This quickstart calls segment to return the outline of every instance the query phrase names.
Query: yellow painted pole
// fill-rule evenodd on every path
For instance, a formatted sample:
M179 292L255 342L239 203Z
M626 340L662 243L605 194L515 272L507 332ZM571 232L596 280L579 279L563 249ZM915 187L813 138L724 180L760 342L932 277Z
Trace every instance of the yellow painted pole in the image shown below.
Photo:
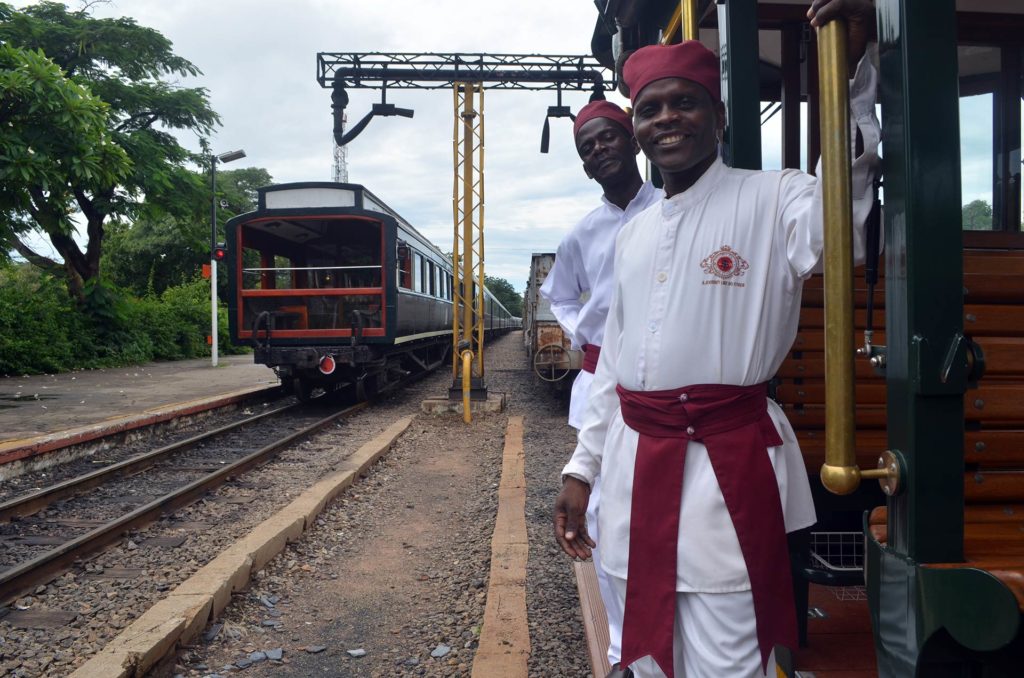
M460 269L460 227L462 222L459 212L459 175L458 170L460 166L459 155L460 150L459 137L461 120L460 116L459 83L454 83L453 90L453 104L455 114L453 118L453 178L452 204L454 230L452 260L453 281L452 308L452 371L453 382L458 376L458 363L459 359L458 346L460 339L460 329L459 304L463 297L463 287Z
M484 302L485 274L484 239L484 128L483 83L477 83L478 106L475 112L476 116L476 141L478 145L474 150L479 155L474 155L474 159L479 158L478 173L476 179L478 183L477 190L477 217L475 221L475 232L478 237L477 261L478 277L478 313L476 317L478 323L477 332L477 353L476 357L477 367L476 373L483 385L484 369L485 306Z
M473 145L473 132L472 83L463 83L463 110L462 114L463 134L463 155L462 234L464 246L462 276L466 301L463 308L463 317L462 338L472 345L473 333L473 306L474 296L472 286L474 278L473 273L473 237L472 218L473 202L472 197L474 172L472 159Z
M698 10L698 0L681 0L681 13L682 35L682 40L697 40L699 31L698 26L698 18L697 14Z
M681 40L698 40L698 0L680 0L680 4L674 11L662 34L661 43L666 45L672 43L677 33L681 33Z
M472 419L471 408L471 388L472 364L474 357L472 350L465 350L462 354L462 389L463 417L464 423L471 423Z
M682 17L682 8L687 0L681 0L680 4L674 11L662 33L661 40L661 44L666 45L671 44L675 35L680 29Z

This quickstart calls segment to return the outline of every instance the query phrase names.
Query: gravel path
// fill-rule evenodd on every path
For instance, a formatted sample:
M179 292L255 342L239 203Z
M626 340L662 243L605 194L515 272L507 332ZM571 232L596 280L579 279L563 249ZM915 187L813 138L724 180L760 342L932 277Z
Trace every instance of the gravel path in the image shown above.
M404 392L360 412L279 455L276 460L225 485L203 499L144 530L131 533L124 542L74 567L56 580L0 610L0 675L23 678L67 676L180 582L337 466L341 461L397 419L415 409L430 387L426 383L441 376L436 375ZM76 527L89 526L89 519L82 519ZM0 552L11 546L0 540Z
M550 512L559 484L559 472L574 445L574 433L565 423L566 401L529 373L521 333L512 333L489 346L487 381L490 391L507 393L509 404L506 413L480 416L467 428L456 415L419 416L392 451L357 484L329 506L311 531L270 563L194 646L183 651L166 671L191 676L469 676L483 616L505 428L509 414L525 417L528 534L530 542L527 584L527 600L532 649L530 676L590 676L571 565L553 543ZM406 412L414 411L421 398L441 394L450 382L450 372L443 369L402 398ZM396 410L380 427L400 415Z

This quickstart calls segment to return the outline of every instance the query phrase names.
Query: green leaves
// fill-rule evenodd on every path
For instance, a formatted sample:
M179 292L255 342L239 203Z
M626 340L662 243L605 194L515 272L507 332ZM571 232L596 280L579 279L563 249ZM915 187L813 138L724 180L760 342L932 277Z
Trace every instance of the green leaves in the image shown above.
M196 205L210 199L201 179L187 168L193 157L168 130L183 130L206 136L220 123L204 88L185 88L162 79L199 75L197 66L173 53L171 42L155 30L138 25L132 18L95 19L85 10L71 11L58 2L43 2L17 10L0 1L0 157L0 241L8 243L31 227L48 235L67 267L72 293L85 303L85 283L99 275L104 224L109 218L169 215L188 218L196 213ZM76 217L88 238L84 253L74 237ZM26 249L23 243L13 242L20 252Z
M88 89L63 77L59 68L40 52L19 49L8 44L0 46L0 89L3 93L0 116L6 123L0 125L0 217L7 221L17 212L26 212L35 217L50 216L50 224L37 217L40 227L56 227L65 234L70 228L67 218L72 211L72 185L87 191L98 191L115 184L128 175L131 163L123 149L111 142L108 130L108 106L90 93Z
M485 276L485 284L487 288L512 315L518 317L522 315L522 308L523 298L506 279L489 276Z

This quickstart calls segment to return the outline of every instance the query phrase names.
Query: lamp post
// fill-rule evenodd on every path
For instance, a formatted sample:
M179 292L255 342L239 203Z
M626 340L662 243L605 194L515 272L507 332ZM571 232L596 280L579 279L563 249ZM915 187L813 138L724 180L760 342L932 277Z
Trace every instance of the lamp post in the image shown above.
M217 263L216 252L218 244L217 231L216 166L217 162L226 163L246 157L245 150L238 150L210 156L211 168L211 267L211 363L214 368L218 365L218 330L217 313L218 309L217 278Z

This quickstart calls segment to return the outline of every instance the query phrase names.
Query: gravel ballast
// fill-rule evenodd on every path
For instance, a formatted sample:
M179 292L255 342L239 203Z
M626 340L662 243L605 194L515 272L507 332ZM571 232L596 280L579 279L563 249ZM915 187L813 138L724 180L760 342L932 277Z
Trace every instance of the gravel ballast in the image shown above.
M360 482L328 507L313 530L268 565L247 591L239 594L198 644L180 653L174 670L189 676L233 675L264 676L469 676L484 614L505 427L509 416L523 415L527 487L526 517L530 551L527 569L527 609L531 647L529 676L590 676L572 565L552 538L551 509L560 484L560 471L574 445L574 431L566 425L567 403L565 394L532 377L519 332L493 342L486 356L488 390L506 394L509 403L504 414L477 415L469 427L456 415L420 415L392 451ZM424 396L435 397L449 386L449 371L423 382ZM278 647L284 649L281 660L246 663L250 654Z
M329 505L306 534L269 563L193 643L165 661L152 676L469 676L485 607L504 435L509 415L523 416L527 492L526 517L530 551L527 569L527 610L532 651L528 665L530 676L590 676L572 566L552 540L551 509L560 484L559 472L574 447L574 431L566 425L567 397L531 375L519 332L492 342L487 353L489 390L508 396L506 413L479 415L467 427L458 415L419 415L391 451L358 482ZM400 417L418 413L420 400L445 394L451 380L450 370L446 368L287 452L277 460L83 564L17 604L30 610L63 611L69 619L53 628L23 628L0 618L0 676L65 676L206 562L335 468L340 461Z

